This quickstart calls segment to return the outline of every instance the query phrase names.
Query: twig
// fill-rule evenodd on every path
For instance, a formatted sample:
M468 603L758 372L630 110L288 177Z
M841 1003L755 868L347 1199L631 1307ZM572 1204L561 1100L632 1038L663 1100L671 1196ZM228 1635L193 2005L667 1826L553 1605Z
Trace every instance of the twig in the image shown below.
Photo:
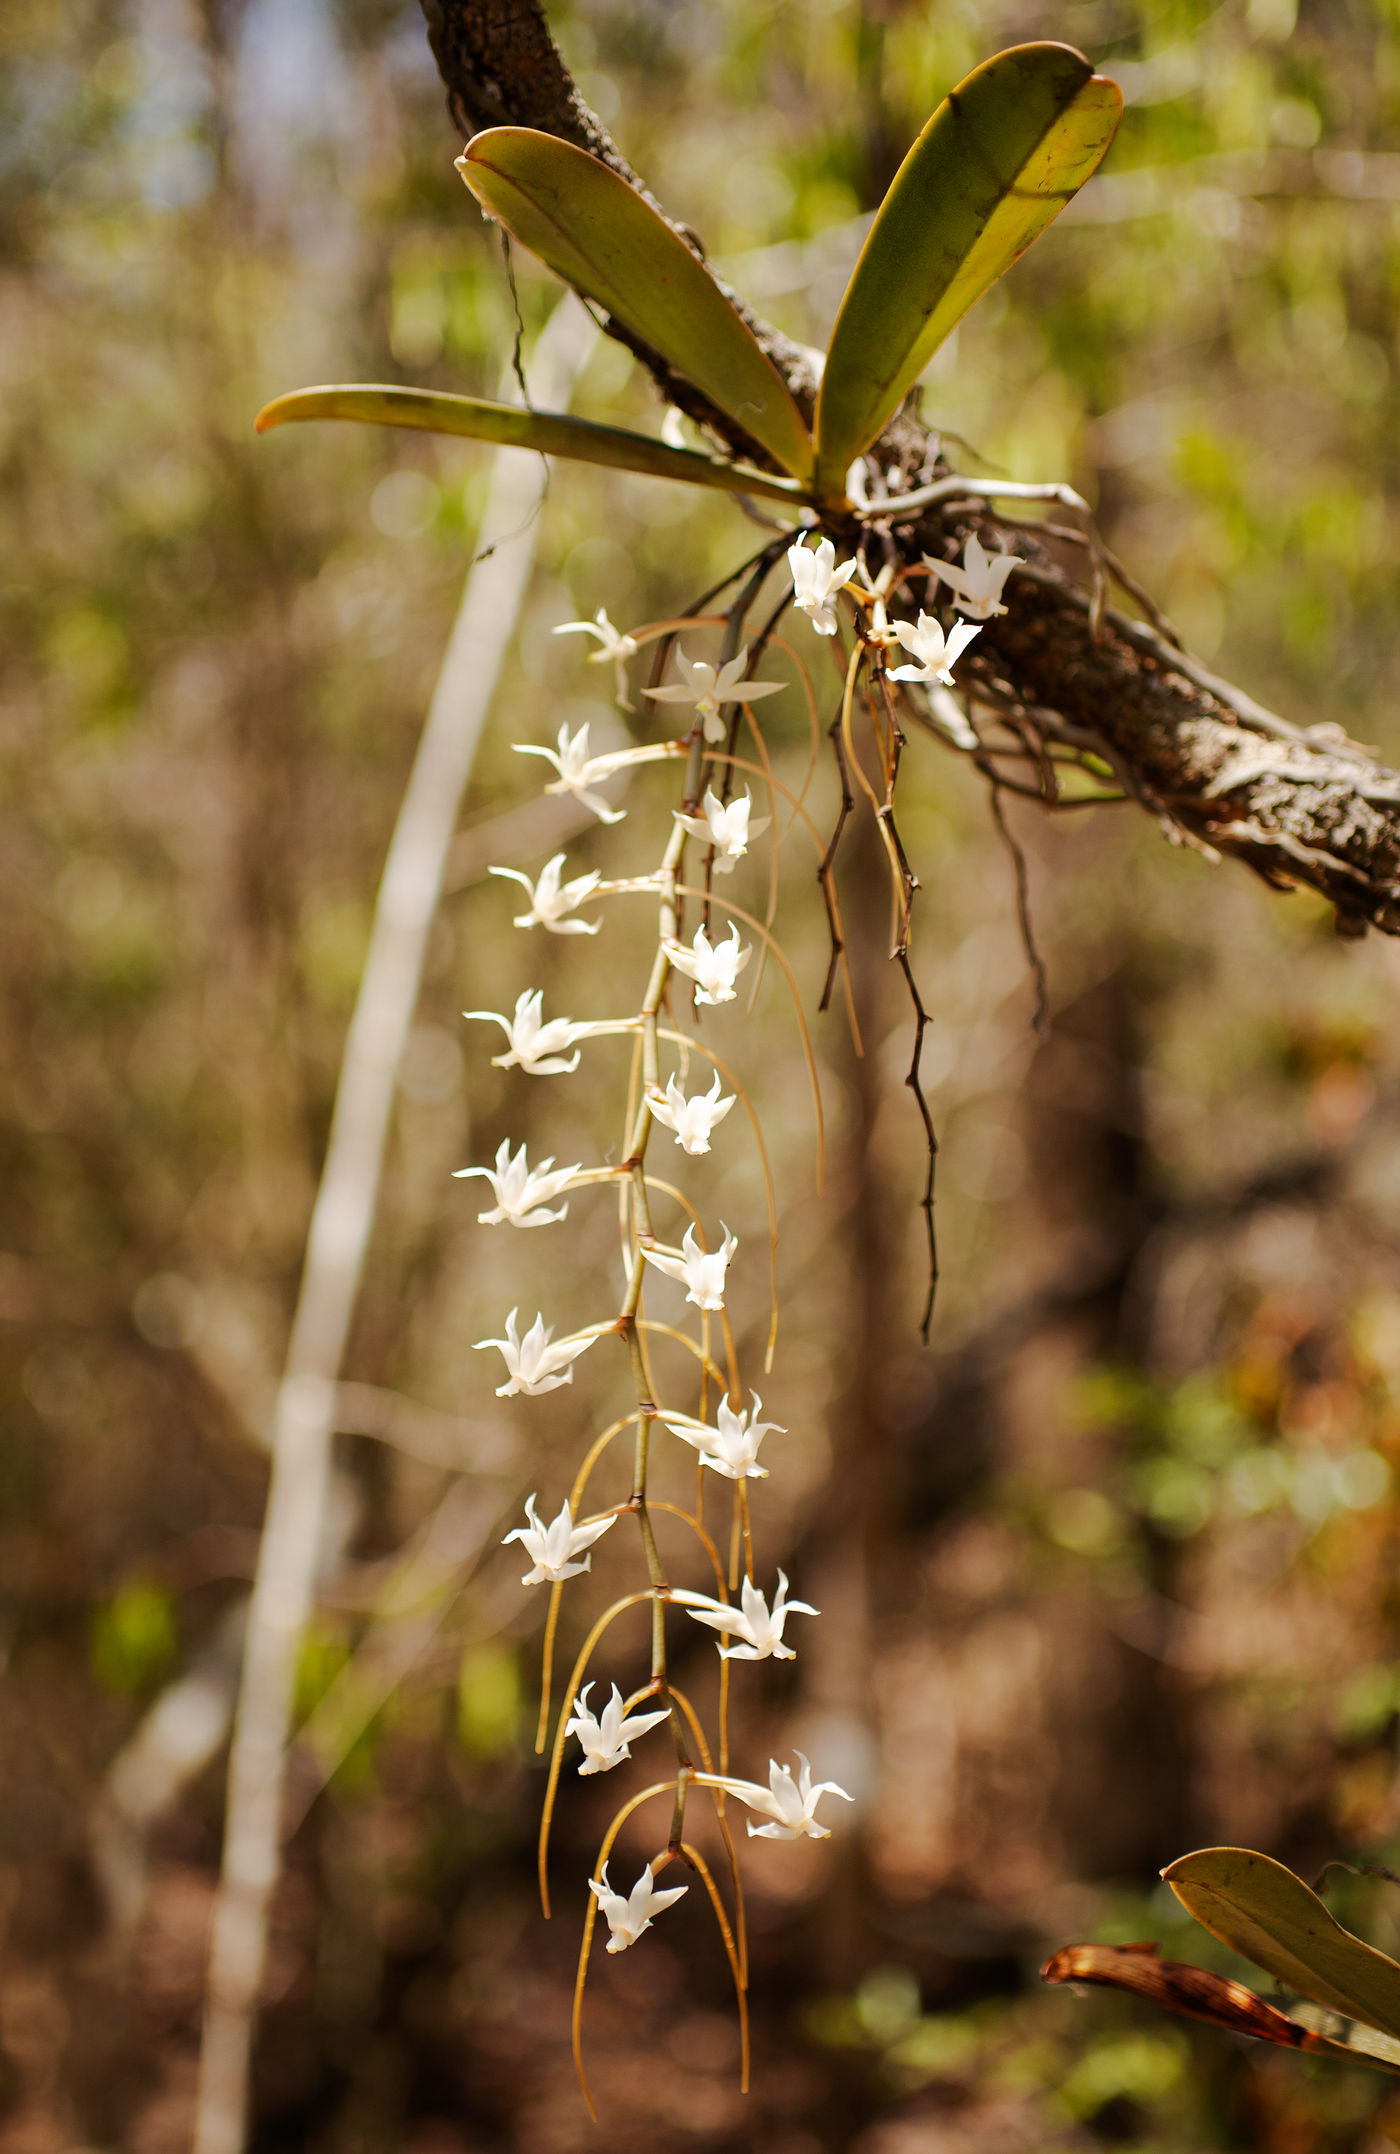
M1023 848L1007 822L1000 797L1003 782L993 771L990 775L989 798L991 813L999 835L1013 865L1017 914L1023 948L1035 983L1035 1000L1031 1025L1037 1036L1043 1037L1047 1031L1049 1000L1046 968L1036 940L1030 907L1027 866Z

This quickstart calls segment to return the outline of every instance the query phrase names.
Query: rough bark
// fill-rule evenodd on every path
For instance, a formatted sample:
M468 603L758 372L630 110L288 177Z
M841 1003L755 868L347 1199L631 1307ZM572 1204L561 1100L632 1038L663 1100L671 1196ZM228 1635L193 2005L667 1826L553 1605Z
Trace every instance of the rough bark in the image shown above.
M950 558L969 530L1028 557L1029 572L1011 578L1006 616L987 625L962 673L989 708L1003 712L1030 747L1059 742L1103 757L1128 791L1176 837L1235 857L1277 886L1308 885L1334 902L1341 931L1360 934L1368 924L1400 934L1400 776L1381 768L1335 726L1295 729L1210 675L1150 625L1091 603L1066 566L1063 547L1041 545L1020 525L1000 529L984 503L952 499L888 531L888 543L912 565L923 552ZM454 119L465 132L507 122L554 133L601 158L645 193L624 157L579 96L549 32L541 0L421 0ZM902 414L871 453L871 463L900 487L916 487L946 472L935 438ZM614 322L606 326L646 363L664 396L737 452L760 454L731 422ZM807 410L815 385L805 354L731 295ZM676 227L702 253L694 233Z

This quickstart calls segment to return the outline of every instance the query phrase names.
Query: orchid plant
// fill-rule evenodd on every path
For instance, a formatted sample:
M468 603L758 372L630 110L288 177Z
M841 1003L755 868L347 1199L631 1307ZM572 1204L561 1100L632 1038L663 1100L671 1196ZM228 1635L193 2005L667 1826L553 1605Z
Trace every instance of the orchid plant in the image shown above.
M643 877L569 876L558 852L534 874L498 867L525 895L516 928L574 937L604 933L609 900L640 892L656 905L654 941L634 1008L593 1020L544 1013L542 991L523 986L511 1012L465 1012L506 1035L494 1065L541 1077L576 1076L594 1039L626 1037L634 1059L615 1164L529 1167L523 1143L461 1172L490 1184L484 1226L562 1227L571 1209L559 1199L593 1182L615 1185L626 1260L621 1304L560 1338L541 1312L522 1334L517 1307L479 1347L500 1353L507 1373L497 1395L532 1397L570 1387L579 1358L607 1335L623 1346L633 1403L591 1440L567 1496L546 1524L533 1494L510 1534L531 1562L523 1584L549 1586L537 1749L550 1749L538 1868L547 1915L549 1835L562 1771L576 1739L578 1774L596 1776L669 1739L668 1767L620 1806L604 1834L589 1885L574 2009L574 2052L586 2095L579 2026L591 1945L601 1911L610 1954L631 1949L688 1888L656 1883L676 1863L699 1879L722 1936L738 1998L747 2079L747 1949L742 1888L727 1804L751 1810L748 1833L776 1840L827 1837L816 1806L846 1790L771 1760L767 1786L729 1772L730 1664L795 1656L787 1619L818 1616L778 1568L771 1595L757 1581L749 1488L770 1477L759 1447L783 1431L742 1373L730 1298L749 1278L741 1239L650 1169L650 1144L660 1129L688 1159L733 1139L736 1097L760 1131L745 1089L700 1033L701 1015L734 1003L756 949L793 979L767 918L715 889L740 886L756 847L777 848L799 825L815 843L833 950L821 1006L828 1004L846 959L833 862L806 802L776 776L757 711L789 685L758 674L772 654L788 663L817 739L818 707L802 653L775 631L783 606L758 608L775 575L842 683L831 731L843 798L865 794L891 867L896 946L918 1019L911 1082L932 1138L918 1078L924 1015L907 962L914 881L895 825L894 796L906 709L980 756L970 697L993 693L974 644L1025 561L978 536L978 510L1007 489L924 469L891 473L871 453L938 345L1098 165L1117 124L1120 93L1066 45L1020 46L985 63L933 113L880 209L836 320L815 406L795 392L685 238L613 169L575 146L523 128L493 127L469 142L458 169L483 210L729 418L742 451L726 458L597 423L413 390L324 387L277 400L258 425L322 416L437 429L727 491L790 518L727 582L737 595L723 612L619 629L604 611L556 630L592 639L588 663L613 667L619 704L679 728L667 737L595 754L587 725L514 748L549 765L546 793L569 796L605 826L624 821L612 781L645 765L670 765L676 789L660 814L657 865ZM622 1519L634 1521L640 1580L594 1620L555 1702L553 1668L563 1586L624 1545ZM650 1673L628 1696L615 1681L599 1715L589 1705L595 1658L623 1614L643 1605L650 1612ZM889 533L951 498L970 516L961 556L900 563ZM625 1897L609 1884L609 1858L627 1820L658 1799L671 1806L667 1836ZM675 1679L678 1646L691 1653L707 1632L715 1645L717 1709L709 1727ZM713 1591L674 1583L654 1530L660 1508L678 1518ZM625 1431L633 1438L626 1500L587 1510L593 1471ZM661 1443L695 1466L693 1504L661 1504L652 1471ZM717 1879L689 1821L697 1794L711 1803L729 1880ZM699 1396L680 1397L656 1347L663 1336L689 1348ZM727 1547L705 1518L706 1492L727 1483ZM678 1201L689 1218L677 1245L661 1238L661 1205ZM647 1298L681 1288L681 1320L660 1323ZM969 701L960 736L939 702L957 688ZM628 670L650 650L652 677L630 701ZM711 1064L708 1089L687 1075L693 1057ZM1012 488L1065 503L1067 488Z

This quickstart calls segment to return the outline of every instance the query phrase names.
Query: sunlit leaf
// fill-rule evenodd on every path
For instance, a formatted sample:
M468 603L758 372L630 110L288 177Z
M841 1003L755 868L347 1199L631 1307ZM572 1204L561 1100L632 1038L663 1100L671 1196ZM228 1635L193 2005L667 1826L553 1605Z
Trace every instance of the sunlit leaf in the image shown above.
M1290 2005L1287 2014L1241 1984L1197 1966L1160 1959L1156 1944L1118 1946L1079 1944L1062 1948L1040 1970L1045 1982L1104 1986L1132 1993L1168 2011L1267 2042L1400 2072L1400 2042L1316 2005Z
M476 135L457 163L465 181L484 209L576 290L592 298L740 425L789 472L805 481L810 475L812 447L807 426L783 379L696 255L636 191L601 161L554 137L524 128L500 127Z
M1336 2013L1321 2005L1299 2001L1289 2003L1287 2016L1310 2032L1308 2048L1400 2072L1400 2041L1366 2024Z
M564 415L541 413L468 397L389 386L327 385L292 393L271 401L256 417L259 433L296 420L335 419L442 433L618 468L655 477L802 504L807 497L797 483L669 445L644 435Z
M1265 1855L1239 1848L1215 1848L1192 1853L1171 1864L1162 1873L1183 1905L1210 1932L1304 1997L1400 2038L1400 1965L1343 1929L1316 1894L1290 1870Z
M825 498L842 493L848 465L876 439L934 353L967 310L1043 230L1095 169L1113 136L1122 107L1121 91L1069 46L1046 42L1012 48L981 65L942 102L909 152L877 214L836 318L817 406L817 491Z

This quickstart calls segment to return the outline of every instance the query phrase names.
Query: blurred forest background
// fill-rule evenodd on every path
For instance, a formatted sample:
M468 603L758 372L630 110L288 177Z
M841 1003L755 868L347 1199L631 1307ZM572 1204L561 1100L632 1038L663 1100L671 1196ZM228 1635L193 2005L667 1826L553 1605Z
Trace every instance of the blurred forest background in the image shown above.
M548 1014L628 1008L650 923L614 907L599 945L525 942L488 859L535 870L564 827L519 814L540 773L508 750L587 717L599 746L623 736L604 673L549 629L605 605L623 627L674 613L751 549L755 534L720 498L560 466L536 528L536 570L435 930L344 1387L329 1560L301 1678L296 1831L278 1898L257 2064L257 2146L332 2154L720 2150L940 2154L1100 2146L1377 2154L1400 2141L1391 2083L1037 1985L1038 1962L1066 1939L1159 1937L1174 1955L1230 1968L1155 1882L1158 1865L1198 1844L1249 1842L1313 1875L1334 1856L1399 1863L1400 1041L1393 948L1336 940L1325 907L1171 849L1134 808L1049 819L1015 805L1053 1009L1038 1038L1010 871L976 774L917 735L902 772L937 1122L943 1283L930 1350L919 1347L921 1135L902 1077L911 1038L875 853L857 834L843 860L869 1053L858 1064L838 1013L814 1022L833 1138L826 1194L816 1195L801 1057L778 976L713 1035L754 1083L780 1179L782 1319L759 1543L825 1615L736 1687L738 1771L801 1743L859 1798L827 1844L751 1850L756 2086L741 2100L725 1966L700 1910L682 1908L629 1957L596 1965L587 2023L603 2136L588 2123L568 2059L568 2002L588 1865L617 1784L565 1784L548 1928L532 1896L541 1772L530 1754L541 1604L496 1544L532 1487L551 1511L621 1372L600 1350L550 1402L498 1406L482 1338L516 1299L570 1327L604 1313L615 1263L606 1198L579 1195L569 1225L502 1250L451 1173L510 1137L563 1160L604 1156L620 1113L621 1049L588 1049L593 1077L531 1087L460 1014L543 986ZM253 438L258 405L306 381L378 378L495 394L516 328L499 246L466 197L418 9L377 0L9 0L0 16L0 763L3 767L0 1283L0 2151L187 2148L230 1707L267 1476L267 1433L348 1016L389 831L482 514L485 451L344 427ZM1379 0L917 0L579 0L553 18L582 88L660 197L788 330L822 342L867 213L938 96L982 57L1026 37L1068 37L1121 80L1130 104L1104 172L935 362L923 408L990 471L1072 480L1197 653L1297 722L1335 721L1397 762L1395 552L1400 519L1400 9ZM647 867L668 808L647 772L622 830L573 836L569 869ZM794 844L778 922L812 1011L826 960L816 885ZM574 408L655 430L656 399L622 353L597 346ZM745 1141L708 1163L705 1206L761 1243L761 1188ZM1400 1944L1400 1893L1343 1877L1332 1903L1379 1945ZM805 757L805 719L794 696L762 706L778 765ZM569 1644L610 1593L606 1546L565 1610ZM522 259L519 303L532 336L557 295ZM767 1314L755 1285L742 1343L755 1369Z

